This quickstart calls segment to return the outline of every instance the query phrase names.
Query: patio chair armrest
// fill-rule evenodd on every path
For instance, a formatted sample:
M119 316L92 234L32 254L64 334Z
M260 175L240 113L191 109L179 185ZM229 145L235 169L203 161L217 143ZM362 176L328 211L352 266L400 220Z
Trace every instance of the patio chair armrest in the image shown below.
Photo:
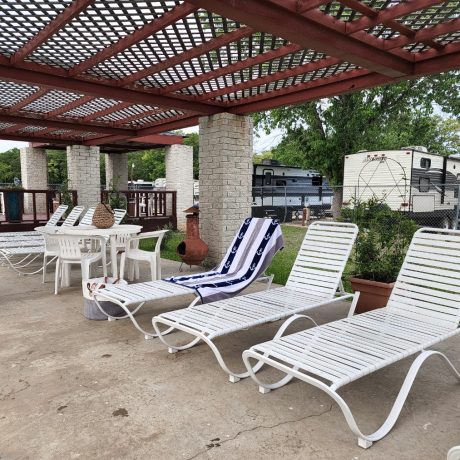
M310 317L306 315L298 314L294 314L294 315L287 319L281 326L275 335L273 340L280 339L278 338L282 337L287 328L295 321L299 319L307 319L311 321L312 321L315 326L319 325Z
M256 280L257 281L261 282L265 282L267 283L267 287L266 290L268 290L270 289L274 278L274 274L267 275L265 272L259 276Z
M159 247L158 243L161 243L162 239L164 236L169 230L159 230L157 231L147 232L136 235L130 237L126 240L125 249L128 251L131 247L131 243L137 241L150 238L158 238L158 242L157 243L156 248Z
M359 299L360 293L360 291L355 291L353 295L353 299L351 303L351 304L347 317L352 317L354 314L357 303Z

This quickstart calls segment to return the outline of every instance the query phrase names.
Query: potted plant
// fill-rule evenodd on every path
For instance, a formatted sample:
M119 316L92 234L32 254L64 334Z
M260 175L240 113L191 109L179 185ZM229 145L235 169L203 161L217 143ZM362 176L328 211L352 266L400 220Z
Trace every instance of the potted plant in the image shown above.
M386 204L375 197L367 201L354 203L353 209L343 209L342 217L357 224L360 230L355 247L353 276L350 281L354 291L360 291L359 301L355 311L359 313L386 306L412 237L418 227L415 221L408 218L404 213L393 210Z
M20 180L15 178L14 185L9 186L4 192L5 216L6 221L13 223L20 222L22 221L23 209L23 188L20 184Z

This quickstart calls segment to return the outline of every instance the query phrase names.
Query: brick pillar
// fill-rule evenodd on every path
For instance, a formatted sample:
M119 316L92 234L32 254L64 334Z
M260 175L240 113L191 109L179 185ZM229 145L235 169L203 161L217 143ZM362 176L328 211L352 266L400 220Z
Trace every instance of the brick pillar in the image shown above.
M106 189L110 188L111 182L119 190L128 190L128 153L110 153L105 155L106 184Z
M185 215L182 211L193 205L193 147L184 145L171 145L166 148L165 163L166 161L166 180L167 190L177 190L177 224L178 228L184 230L186 225Z
M252 160L253 148L253 126L251 118L225 113L200 118L200 151L199 155L200 173L199 195L200 209L200 224L201 238L209 245L209 261L215 263L220 261L224 255L243 219L251 215Z
M100 162L99 147L75 145L67 146L67 165L69 184L69 189L77 191L78 197L78 204L88 207L97 205L100 201L101 192L100 169Z
M44 149L29 147L20 148L21 178L24 189L33 189L48 190L48 171L46 151ZM42 194L36 196L36 207L37 213L46 214L46 195ZM33 213L33 199L32 194L25 193L24 196L24 207L25 213Z

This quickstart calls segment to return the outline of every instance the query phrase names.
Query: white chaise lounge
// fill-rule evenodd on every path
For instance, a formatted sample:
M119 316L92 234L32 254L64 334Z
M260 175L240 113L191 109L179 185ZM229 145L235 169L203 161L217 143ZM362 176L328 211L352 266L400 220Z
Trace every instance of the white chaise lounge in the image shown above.
M308 229L285 287L271 289L267 291L244 295L203 305L191 306L185 309L168 312L154 317L152 321L156 332L162 342L173 352L189 348L202 340L210 346L223 370L229 374L230 381L235 382L242 378L248 377L248 372L238 373L231 371L225 363L213 340L217 337L266 323L284 319L294 314L316 307L352 297L351 293L335 296L340 286L342 274L350 254L358 232L357 226L353 224L333 222L314 222ZM160 332L159 325L165 325L171 330L179 330L190 334L193 338L191 342L183 346L171 345Z
M271 262L273 256L284 245L280 226L276 220L259 218L249 218L244 220L220 265L211 271L190 275L168 278L161 280L125 285L118 284L110 285L93 293L94 298L100 309L110 319L130 318L136 328L147 338L156 337L155 333L146 331L139 325L134 316L145 303L178 296L194 295L196 299L189 305L194 305L200 300L204 303L221 298L227 298L235 296L255 280L267 280L269 288L272 278L262 275ZM110 301L119 305L125 312L124 316L115 318L104 311L100 301Z
M288 325L303 316L298 315L285 322L273 340L252 347L243 353L243 359L251 376L259 385L259 390L264 393L287 384L294 377L309 383L329 394L340 407L351 430L358 438L358 442L361 447L367 448L388 434L396 422L419 369L429 356L442 357L459 380L460 375L444 354L428 348L459 333L460 303L460 231L424 228L417 231L413 238L386 308L354 316L352 308L348 318L283 336ZM413 362L389 415L381 427L373 433L366 435L359 428L347 404L337 392L339 388L375 371L416 353L420 353ZM270 384L263 382L257 372L264 363L281 371L285 376L278 381Z

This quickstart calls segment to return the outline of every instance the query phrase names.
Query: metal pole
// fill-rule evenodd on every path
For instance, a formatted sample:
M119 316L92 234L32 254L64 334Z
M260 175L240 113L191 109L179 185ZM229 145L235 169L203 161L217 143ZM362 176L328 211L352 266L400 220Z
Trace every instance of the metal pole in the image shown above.
M455 229L455 231L458 227L459 214L460 202L460 185L458 185L458 191L457 189L458 194L457 199L457 204L455 214L455 218L453 224L453 229Z

